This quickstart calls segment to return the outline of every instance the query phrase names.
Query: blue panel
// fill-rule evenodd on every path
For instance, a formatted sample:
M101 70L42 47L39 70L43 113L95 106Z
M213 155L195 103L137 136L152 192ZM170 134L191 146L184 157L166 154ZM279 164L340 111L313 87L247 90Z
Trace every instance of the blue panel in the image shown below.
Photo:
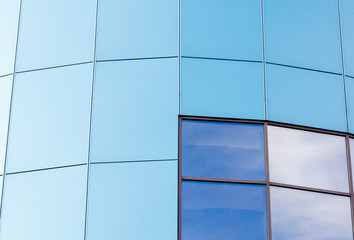
M177 56L179 51L178 26L178 0L128 0L99 0L99 9L97 57L98 60L135 58L148 57L173 56Z
M92 64L83 65L17 74L15 79L11 121L11 129L9 135L8 159L7 172L19 171L83 163L87 162L91 100Z
M18 25L20 0L0 0L0 60L0 76L11 73L13 72L16 44Z
M341 196L289 189L285 188L271 187L270 196L271 201L272 235L272 240L302 240L306 239L317 240L353 240L351 216L350 198Z
M348 113L349 131L350 133L354 133L354 78L346 77L346 92Z
M263 78L262 63L249 63L233 61L190 59L183 58L182 62L181 97L181 110L183 115L242 118L255 119L264 119L264 101Z
M147 162L133 163L97 164L91 166L89 198L88 229L87 240L93 240L102 239L109 240L122 239L129 240L142 239L165 240L177 240L177 161L170 161Z
M181 21L182 55L187 56L192 56L252 60L262 60L262 39L261 16L261 6L259 0L183 0L181 3Z
M342 76L311 71L271 65L267 65L267 88L268 110L268 116L269 120L321 128L333 130L346 131L346 119L344 93L343 80Z
M21 239L32 240L84 240L85 211L86 181L87 166L79 166L81 167L66 168L34 172L9 175L6 176L4 198L1 232L0 240L17 240Z
M227 240L241 239L244 240L266 240L267 238L266 191L265 186L242 184L215 183L207 182L194 182L184 181L182 184L182 240L193 240L197 239L210 240L220 239Z
M76 63L93 61L96 4L96 0L50 0L23 0L22 4L18 51L16 71L21 71Z
M10 106L11 95L12 81L13 76L12 75L4 77L0 77L0 174L4 173L3 172L4 162L5 158L6 146L7 139L8 125Z
M95 162L141 160L177 159L178 107L178 59L157 59L153 60L140 60L97 63L95 85L91 161Z
M216 178L231 179L256 180L265 180L264 143L263 125L217 122L197 121L188 121L184 120L182 123L182 175L192 177Z
M341 13L342 33L343 45L343 49L345 68L345 72L346 74L354 77L354 43L353 45L354 39L354 1L352 0L340 0L341 6Z
M268 149L269 161L270 181L295 185L345 192L349 192L347 160L345 137L298 130L272 126L268 126Z
M341 73L340 37L338 19L337 0L264 0L265 16L265 26L266 60L272 62L334 72Z

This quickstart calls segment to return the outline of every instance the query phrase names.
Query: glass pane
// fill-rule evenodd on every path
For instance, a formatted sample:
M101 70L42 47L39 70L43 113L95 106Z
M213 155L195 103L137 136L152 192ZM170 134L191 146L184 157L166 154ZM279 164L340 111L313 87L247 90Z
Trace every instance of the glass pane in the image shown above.
M266 56L268 62L272 62L289 65L341 73L341 62L340 37L338 19L337 0L265 0L264 5Z
M178 10L179 8L177 0L131 0L127 1L123 0L99 0L99 9L97 56L97 60L120 59L149 57L178 56L179 41L178 36Z
M177 189L178 183L177 170L178 166L177 161L169 161L105 164L96 164L91 167L89 199L88 229L87 240L108 239L150 239L158 240L177 239Z
M210 240L220 239L227 240L241 239L244 240L262 240L267 239L267 224L266 201L266 191L265 186L242 184L235 184L221 183L182 181L182 240L193 240L197 239Z
M262 61L262 39L261 16L261 6L259 0L249 0L245 1L241 0L182 0L181 5L181 21L182 55L187 56L212 57L217 58L239 59L246 60L257 60Z
M183 115L222 117L228 117L252 119L264 119L264 100L263 77L263 69L261 63L250 63L231 61L213 60L191 59L182 58L181 98L181 110Z
M2 76L13 72L14 65L14 61L17 35L19 14L19 10L20 0L0 0L0 60L0 76Z
M0 174L4 173L3 172L4 163L6 150L7 135L8 129L8 124L10 107L11 95L12 80L13 76L12 75L4 77L0 77Z
M182 175L192 177L216 178L231 179L258 180L265 180L264 143L263 125L217 122L195 121L188 121L184 120L182 123Z
M178 109L179 102L178 89L178 59L157 59L153 60L142 60L109 62L97 63L96 74L94 100L91 161L96 162L140 160L177 159Z
M11 129L9 135L9 141L7 167L7 172L21 171L82 163L87 163L89 132L89 126L91 103L92 64L84 64L75 66L23 73L16 75L13 100L11 120Z
M272 240L301 240L305 239L318 240L353 240L351 219L350 198L346 197L318 193L305 191L287 189L285 188L271 187L270 195L271 201L272 235Z
M347 132L344 94L343 80L342 76L292 68L267 65L267 88L268 116L269 120L307 126Z
M348 112L347 110L348 115L349 131L350 133L354 133L354 78L346 77L346 90L347 104Z
M268 138L270 169L270 180L276 182L332 190L337 191L348 192L348 175L346 153L345 138L343 137L298 130L269 126L268 129Z
M345 68L345 72L346 74L354 77L354 43L353 45L354 39L354 1L352 0L340 0L341 6L341 17L342 31L343 49Z
M87 169L85 165L79 167L65 168L50 170L8 175L6 177L6 184L5 188L1 232L0 240L17 240L21 239L32 240L83 240L84 236L85 214L86 178Z
M351 166L352 176L354 176L354 139L350 138L350 142L349 140L350 146L350 150ZM352 177L353 185L354 183L354 177Z
M18 71L28 70L70 64L91 61L93 60L95 26L96 0L59 0L55 1L41 0L22 0L21 25L19 35L18 55L16 60L17 64L16 69Z

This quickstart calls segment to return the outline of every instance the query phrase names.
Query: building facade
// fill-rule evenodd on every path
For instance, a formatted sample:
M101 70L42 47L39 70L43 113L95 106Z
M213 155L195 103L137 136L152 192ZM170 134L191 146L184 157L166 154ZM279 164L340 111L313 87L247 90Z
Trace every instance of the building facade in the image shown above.
M0 177L1 183L0 240L56 240L147 239L151 240L230 239L255 240L318 239L353 240L353 221L354 197L351 156L354 152L354 0L0 0Z

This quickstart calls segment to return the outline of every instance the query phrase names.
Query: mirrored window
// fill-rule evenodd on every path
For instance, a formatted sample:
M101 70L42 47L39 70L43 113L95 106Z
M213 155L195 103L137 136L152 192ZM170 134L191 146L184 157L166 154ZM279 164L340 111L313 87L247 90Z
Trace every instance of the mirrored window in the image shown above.
M9 134L9 140L7 166L7 172L13 172L44 168L77 164L87 162L88 154L89 128L91 104L92 64L83 64L74 66L17 74L15 79L13 100L12 104L11 127Z
M210 178L235 179L254 180L265 180L264 143L263 125L234 123L199 121L192 121L184 120L182 123L182 176Z
M138 60L103 62L97 64L94 97L91 162L97 162L144 160L177 159L178 118L179 102L178 69L178 59L155 59L153 60Z
M5 158L6 150L6 146L8 130L8 123L9 117L10 107L12 84L13 77L12 75L4 77L0 77L0 174L4 173L3 172Z
M189 240L202 239L206 240L223 239L227 240L238 239L249 240L262 239L267 239L266 193L265 186L261 186L244 184L235 184L204 182L182 181L182 240Z
M268 119L273 121L289 123L300 125L340 131L344 132L347 131L346 120L344 91L343 80L342 76L292 68L276 66L267 63L267 72L266 76L267 86Z
M264 104L263 73L262 63L249 63L232 61L196 59L183 58L181 70L181 110L183 115L222 117L228 117L252 119L264 119Z
M345 74L349 75L353 77L354 77L354 43L353 45L354 39L354 1L352 0L340 0L341 8L340 7L341 15L342 37L343 45L343 49L345 68Z
M270 177L270 181L289 184L344 192L348 192L349 188L348 183L348 175L346 154L345 137L331 135L271 126L268 126L268 136Z
M84 236L85 215L86 177L87 169L85 166L66 168L7 175L4 197L4 202L2 211L1 240L16 240L20 239L33 240L61 240L65 239L70 240L83 240Z
M351 219L350 198L341 196L304 191L275 187L271 187L270 196L271 200L272 240L299 240L303 239L320 240L330 240L334 239L349 240L353 239Z
M174 161L165 161L105 164L95 164L91 166L89 198L88 227L87 240L108 239L177 239L177 174L177 160Z
M181 0L181 43L182 55L188 56L220 58L250 60L262 60L262 39L261 16L261 6L259 0L249 0L245 1L241 0Z
M16 71L22 71L84 62L93 61L94 42L96 15L96 0L50 0L22 0L21 23L19 35L18 52L16 63Z
M341 61L340 38L337 2L336 0L264 0L265 41L266 47L266 61L288 65L328 71L332 72L341 73Z
M15 56L17 35L20 3L20 0L0 0L0 60L0 76L12 73L14 68L14 60Z
M179 22L179 4L177 0L128 0L100 0L99 5L98 20L97 59L100 60L138 58L154 57L173 56L178 56L179 48L178 26Z

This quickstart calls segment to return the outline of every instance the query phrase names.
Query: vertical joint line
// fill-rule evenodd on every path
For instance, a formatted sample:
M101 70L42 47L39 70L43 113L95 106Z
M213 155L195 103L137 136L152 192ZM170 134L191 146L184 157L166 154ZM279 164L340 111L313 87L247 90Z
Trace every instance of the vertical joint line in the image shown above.
M179 114L181 114L181 0L179 0L178 3L179 4L178 9L179 13L178 14L178 32L179 30L178 37L178 49L179 53L178 57L179 67L178 65L179 71L179 94L178 92L179 96Z
M343 82L344 94L345 107L346 121L347 130L349 133L349 119L348 112L346 88L346 80L345 73L344 54L343 47L342 28L341 17L340 4L340 0L337 0L337 5L338 23L339 30L340 46L341 55L342 71Z
M354 221L354 217L353 194L353 175L351 165L350 145L350 139L348 135L347 134L345 139L346 145L347 162L348 172L348 179L349 183L350 199L351 214L352 224L352 233L354 237L354 224L353 219Z
M91 145L92 125L93 108L94 90L95 75L96 69L96 56L97 36L98 20L98 16L99 0L96 0L96 10L95 21L94 40L93 61L92 71L91 98L90 114L89 127L89 135L88 150L87 169L86 190L85 212L84 227L84 240L87 238L87 228L88 208L89 187L90 171L90 159Z
M262 57L263 75L263 84L264 102L264 110L265 120L269 119L268 118L267 99L267 94L266 75L266 65L265 46L265 36L264 11L264 4L263 0L260 0L261 6L261 19L262 45Z
M271 223L271 215L270 196L270 184L269 167L269 163L268 144L268 125L266 121L264 124L264 145L265 161L266 181L266 194L267 214L267 226L268 236L268 240L271 240L272 238Z
M19 4L19 8L18 23L17 28L16 45L15 50L14 61L12 77L12 82L10 100L9 112L8 123L7 134L6 138L5 155L4 163L3 176L2 187L0 205L0 233L1 231L2 219L3 209L4 193L6 177L6 173L8 149L9 137L11 120L12 108L13 98L14 88L16 68L16 64L18 52L18 48L19 36L21 17L22 5L22 0L20 0Z
M178 240L181 240L181 226L182 228L181 221L181 207L182 205L181 200L182 200L181 196L182 192L181 185L182 185L181 178L181 161L182 153L181 155L182 147L182 118L179 117L178 136L178 211L178 217L177 221L178 227L177 225L178 236Z

